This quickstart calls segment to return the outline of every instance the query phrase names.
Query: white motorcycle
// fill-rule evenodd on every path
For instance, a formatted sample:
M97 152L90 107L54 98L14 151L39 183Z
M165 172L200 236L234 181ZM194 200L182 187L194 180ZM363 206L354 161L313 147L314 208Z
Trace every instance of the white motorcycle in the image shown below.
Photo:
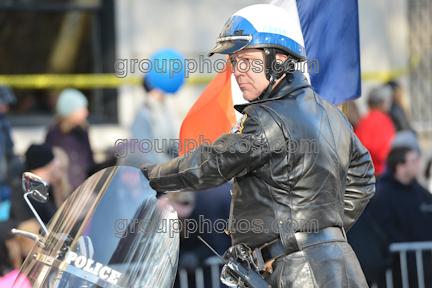
M116 166L102 170L88 178L66 201L55 214L46 227L41 220L27 197L43 202L48 200L47 185L45 181L37 176L27 172L23 174L24 197L42 226L39 235L13 229L13 233L22 235L35 240L35 244L22 266L12 288L101 288L113 288L156 287L171 288L174 283L177 268L179 248L179 233L172 233L171 224L177 219L176 211L157 200L155 191L151 188L139 169L123 166Z

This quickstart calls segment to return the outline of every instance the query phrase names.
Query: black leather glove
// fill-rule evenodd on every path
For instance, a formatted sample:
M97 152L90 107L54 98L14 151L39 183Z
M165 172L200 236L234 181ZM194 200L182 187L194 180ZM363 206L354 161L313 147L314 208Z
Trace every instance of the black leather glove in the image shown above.
M150 180L150 174L152 170L156 165L157 164L153 164L147 163L143 165L142 164L141 168L140 168L145 177L149 180Z

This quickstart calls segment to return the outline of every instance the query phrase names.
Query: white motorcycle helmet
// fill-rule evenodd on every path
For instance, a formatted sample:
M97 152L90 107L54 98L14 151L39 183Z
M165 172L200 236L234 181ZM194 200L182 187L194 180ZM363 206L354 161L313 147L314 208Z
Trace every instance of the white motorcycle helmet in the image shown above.
M276 53L280 53L288 55L288 60L292 59L297 61L306 59L306 53L304 45L304 41L298 16L295 5L287 10L277 6L266 4L259 4L246 7L235 13L225 24L216 42L216 46L208 55L209 57L216 53L223 54L231 54L241 50L250 48L263 49L265 54L265 66L266 77L270 82L269 87L262 92L270 92L274 83L285 73L283 72L275 72L283 70L276 66L274 70L272 64L276 57Z

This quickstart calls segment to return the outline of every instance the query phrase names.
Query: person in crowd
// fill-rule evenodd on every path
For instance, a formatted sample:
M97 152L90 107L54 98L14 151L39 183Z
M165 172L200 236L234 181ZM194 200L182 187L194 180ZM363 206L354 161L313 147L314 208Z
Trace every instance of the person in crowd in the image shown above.
M388 113L393 121L394 125L396 131L408 130L412 130L411 126L408 119L410 114L409 106L407 103L404 91L400 84L394 81L390 81L386 84L392 88L392 104L389 112Z
M68 157L66 153L62 148L58 147L53 147L53 152L55 156L60 162L58 176L57 180L53 185L53 190L56 209L60 208L60 207L73 191L72 192L71 186L69 182L67 171L69 165L69 161Z
M113 166L120 165L117 160L119 159L115 156L115 151L113 147L109 147L105 150L104 154L105 156L105 160L101 162L96 163L88 169L87 173L87 177L91 176L95 173L103 169Z
M370 110L368 114L359 121L354 131L362 143L369 151L372 158L375 169L375 174L378 178L385 172L385 161L390 150L392 141L395 135L395 130L391 118L387 114L390 109L392 102L392 91L390 87L385 85L372 89L368 98L368 103Z
M9 219L10 220L0 222L0 231L3 231L0 234L0 278L6 275L15 269L19 269L16 264L17 263L11 259L10 255L11 253L14 254L16 246L12 247L8 241L14 236L11 232L12 229L17 227L19 223L18 221Z
M8 219L10 204L11 191L10 187L7 182L8 174L8 170L11 164L14 159L13 147L13 143L11 135L11 130L9 122L7 118L7 114L9 110L10 106L16 103L16 99L14 94L12 90L7 86L0 86L0 222Z
M178 218L182 223L182 229L180 232L180 240L179 261L178 270L186 269L189 273L190 276L193 273L195 268L199 265L201 256L200 249L196 250L197 246L195 241L191 241L189 234L186 238L184 232L186 220L191 218L192 213L195 209L196 195L194 192L187 192L185 193L172 193L165 195L160 198L163 201L167 201L173 208L177 212ZM193 286L193 282L189 284Z
M373 287L374 284L380 284L379 288L381 288L382 281L381 277L387 269L391 267L393 256L389 249L389 245L390 243L387 236L383 234L381 228L370 214L369 204L368 206L352 228L348 231L347 235L348 241L356 254L358 258L368 283L369 287Z
M173 157L178 156L169 145L171 140L178 139L178 132L175 128L175 123L173 117L165 104L165 93L162 89L153 86L146 76L143 81L143 86L147 94L146 102L137 112L135 119L131 128L131 133L132 139L137 139L138 142L144 139L148 140L152 147L143 147L149 150L143 153L140 150L137 143L133 153L129 153L125 158L119 158L119 164L126 165L139 168L144 163L149 161L153 163L162 163L169 160Z
M151 55L150 60L154 63L159 63L166 68L162 71L158 71L152 70L143 77L142 84L146 94L146 98L144 103L137 112L131 128L131 133L132 139L137 140L138 143L130 143L129 151L134 151L123 158L119 158L118 164L131 166L139 168L143 162L154 161L151 163L161 163L177 157L182 147L178 144L179 132L174 114L167 104L167 98L175 96L178 91L185 84L185 73L173 73L176 69L173 62L185 59L181 52L171 48L164 48L156 51ZM146 143L139 143L142 139Z
M55 146L62 148L66 153L69 159L68 172L68 178L70 182L72 191L73 191L87 178L88 170L94 165L93 152L90 145L88 131L88 122L86 121L88 114L88 101L84 94L75 89L67 88L62 91L57 101L56 108L58 116L53 126L50 127L46 136L46 143Z
M409 147L416 151L420 154L420 148L418 140L417 135L413 130L399 130L401 131L397 131L393 139L391 146L392 149L398 147Z
M0 222L0 231L4 232L0 234L0 287L5 288L11 287L18 275L20 269L24 261L30 252L35 243L35 241L20 235L14 235L10 232L13 227L23 231L29 232L34 234L38 234L40 226L36 219L30 219L20 223L14 220L11 220ZM20 276L20 287L24 288L31 287L31 286L25 276Z
M54 155L52 147L46 144L39 144L41 145L32 144L25 153L26 159L26 170L42 178L48 183L49 201L46 203L41 203L33 199L29 198L33 206L38 213L44 223L48 223L48 222L54 214L56 210L56 204L54 189L52 184L56 183L60 176L60 162ZM13 191L11 201L10 218L21 222L35 217L28 205L23 197L24 193L21 183L16 182L17 187L13 187Z
M428 182L428 189L431 194L432 192L432 157L428 162L426 166L425 173L425 178Z
M397 147L392 149L388 156L387 163L388 171L381 180L381 184L371 204L371 215L388 239L389 243L403 242L432 241L432 224L432 195L417 182L417 178L420 173L421 164L419 154L417 151L410 147ZM408 259L410 287L417 287L417 282L415 261L415 257L409 258L414 255L409 255ZM395 257L393 264L393 274L396 278L394 283L397 287L401 287L399 257ZM429 252L424 259L424 271L430 271L432 268L432 260ZM426 287L432 286L432 275L429 273L425 273L427 283Z
M233 187L232 183L227 183L223 185L206 191L178 193L171 193L163 197L169 199L172 206L178 212L179 218L183 220L183 230L188 228L187 235L184 230L180 232L181 241L178 270L185 269L188 275L188 283L189 287L195 287L195 269L200 266L203 268L205 286L211 287L211 272L208 265L204 265L207 259L215 255L204 243L197 238L198 235L211 245L221 256L230 245L231 238L223 231L228 228L226 224L229 217L229 208L231 197L229 192ZM189 219L186 221L194 221L197 225L195 230L192 225L186 226L184 219ZM180 283L179 278L177 278L174 287L179 287Z

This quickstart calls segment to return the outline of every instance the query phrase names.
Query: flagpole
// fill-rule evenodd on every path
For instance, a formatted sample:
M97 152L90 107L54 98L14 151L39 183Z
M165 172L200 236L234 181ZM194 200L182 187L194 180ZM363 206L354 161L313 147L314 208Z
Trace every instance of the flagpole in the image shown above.
M342 112L345 116L347 119L348 117L348 102L346 102L342 104L341 108Z

